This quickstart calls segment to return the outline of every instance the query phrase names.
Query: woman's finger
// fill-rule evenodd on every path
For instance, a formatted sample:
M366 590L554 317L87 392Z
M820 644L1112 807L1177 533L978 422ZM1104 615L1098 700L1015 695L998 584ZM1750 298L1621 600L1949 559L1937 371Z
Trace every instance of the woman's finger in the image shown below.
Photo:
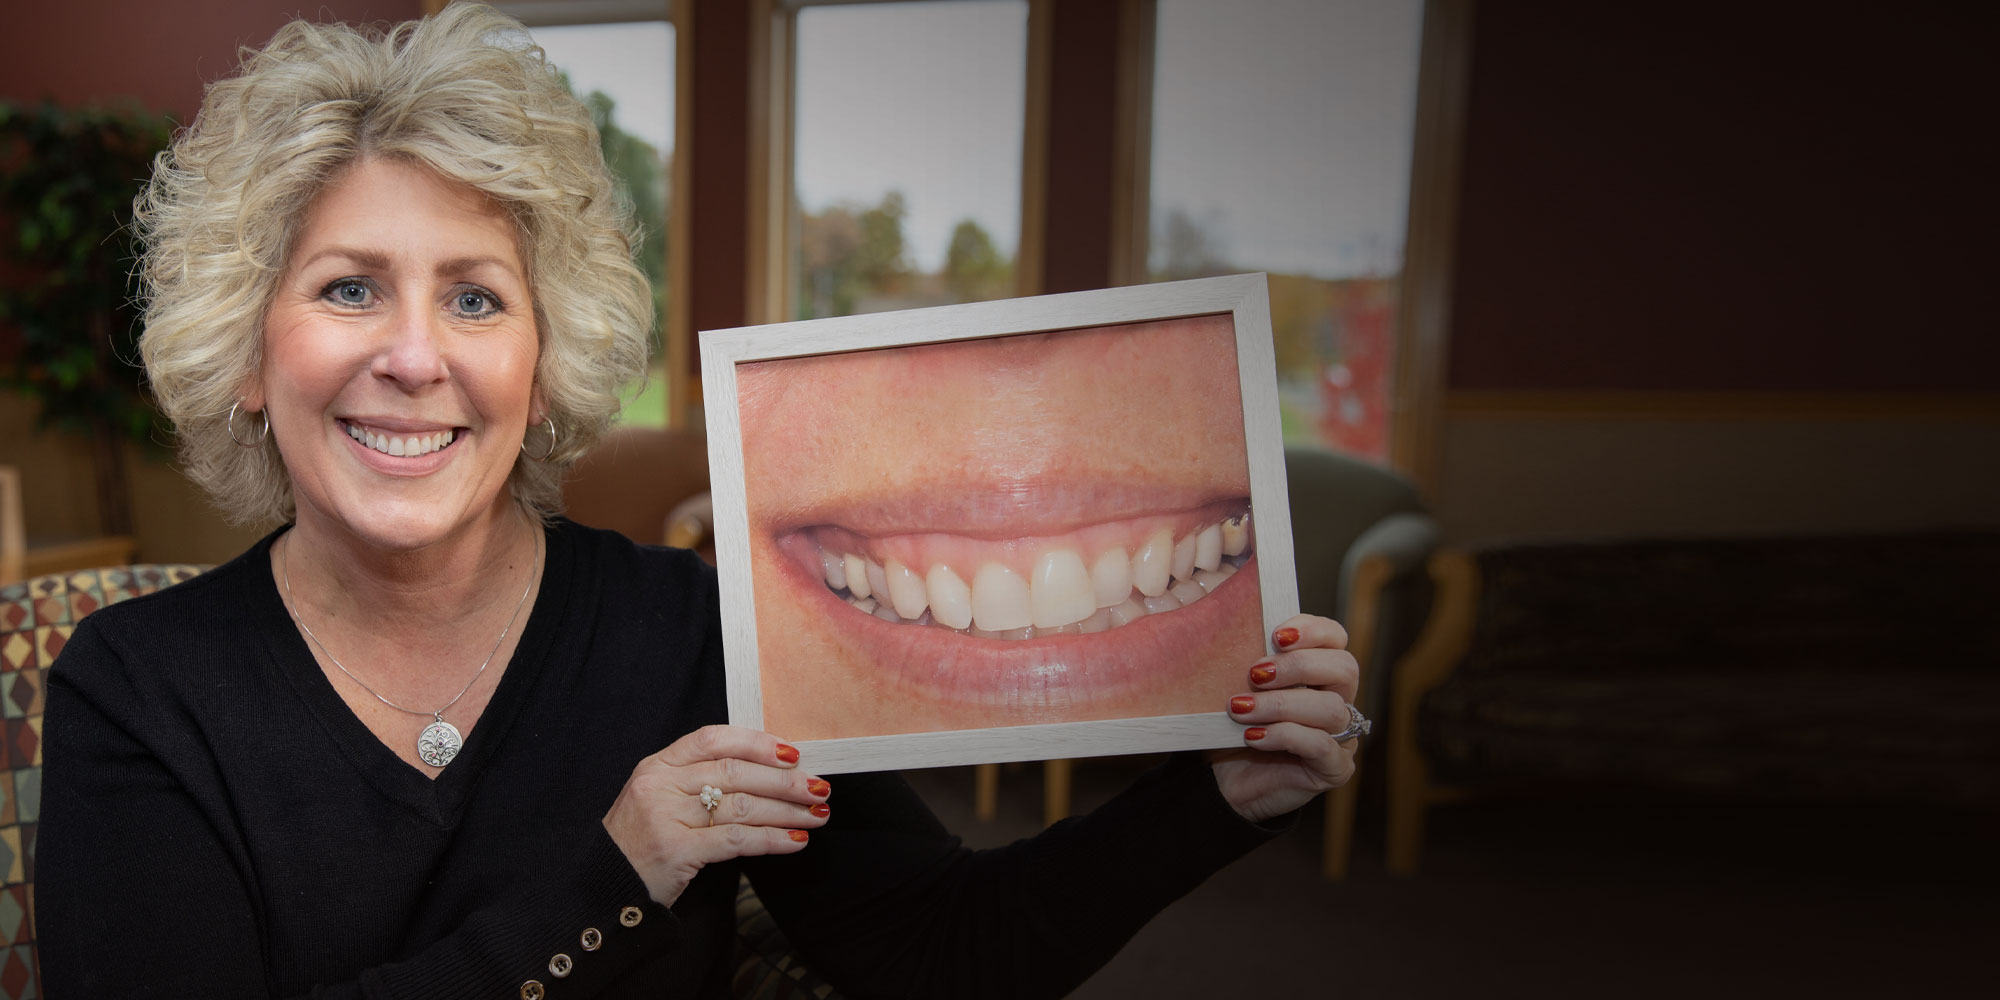
M765 826L722 824L692 831L686 842L691 861L698 867L727 862L738 857L795 853L803 849L810 842L810 833L804 829L789 829Z
M726 792L738 792L807 805L822 801L830 794L830 785L824 780L795 769L782 769L735 758L699 762L673 769L670 782L685 795L698 795L704 787L717 787Z
M773 767L792 768L800 761L797 749L764 732L745 727L726 725L709 725L683 736L665 749L654 755L652 759L670 766L685 766L707 760L735 759Z
M823 800L807 803L777 799L718 787L713 810L706 807L699 793L684 798L686 805L677 811L686 825L694 828L733 825L790 828L814 828L824 824L830 815L831 805Z
M1280 653L1313 648L1346 649L1348 640L1347 632L1338 622L1318 616L1301 614L1288 619L1271 634L1272 647Z
M1245 745L1256 750L1291 754L1320 777L1327 787L1336 787L1351 779L1354 771L1354 743L1338 744L1325 731L1291 722L1279 722L1266 726L1252 726L1244 731Z
M1251 725L1287 722L1315 728L1326 734L1339 732L1346 727L1350 718L1346 700L1336 692L1309 688L1291 688L1283 690L1265 691L1231 697L1227 707L1231 719L1240 724Z
M1311 648L1266 658L1251 666L1248 677L1252 690L1269 690L1303 686L1316 687L1339 692L1344 699L1353 700L1358 690L1360 667L1353 655L1345 650L1337 649Z

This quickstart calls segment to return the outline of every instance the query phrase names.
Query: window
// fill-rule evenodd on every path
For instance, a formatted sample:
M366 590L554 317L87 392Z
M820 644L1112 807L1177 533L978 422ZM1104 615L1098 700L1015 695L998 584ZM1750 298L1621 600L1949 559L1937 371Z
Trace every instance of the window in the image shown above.
M871 3L806 6L796 13L791 166L794 197L787 241L790 299L784 318L810 318L997 298L1013 294L1020 225L1028 11L1027 0L957 0L950 2Z
M1388 459L1389 392L1394 380L1398 303L1410 182L1423 4L1416 0L1254 0L1225 4L1194 0L1158 0L1155 24L1147 272L1154 281L1258 270L1269 272L1281 409L1288 442L1311 442L1378 461Z
M669 313L668 229L674 138L675 27L664 19L582 24L537 23L563 15L563 6L543 3L502 8L528 23L532 37L594 113L607 163L631 202L643 235L638 254L653 286L656 310L653 338L654 373L642 386L632 386L619 422L643 426L664 426L668 423L670 382L661 369L664 324ZM647 4L627 5L645 11Z

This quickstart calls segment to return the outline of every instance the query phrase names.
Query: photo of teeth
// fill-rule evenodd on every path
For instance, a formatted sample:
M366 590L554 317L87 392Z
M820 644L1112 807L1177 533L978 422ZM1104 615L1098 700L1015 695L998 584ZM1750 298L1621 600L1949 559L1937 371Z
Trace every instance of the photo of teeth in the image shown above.
M1121 627L1147 616L1169 613L1195 603L1224 583L1254 555L1250 512L1246 511L1176 537L1170 529L1159 528L1130 550L1117 546L1090 557L1071 547L1054 547L1040 553L1026 575L996 560L958 568L939 562L921 570L896 559L819 548L818 557L826 587L858 612L895 624L938 627L980 639L1021 640L1068 634L1091 634Z

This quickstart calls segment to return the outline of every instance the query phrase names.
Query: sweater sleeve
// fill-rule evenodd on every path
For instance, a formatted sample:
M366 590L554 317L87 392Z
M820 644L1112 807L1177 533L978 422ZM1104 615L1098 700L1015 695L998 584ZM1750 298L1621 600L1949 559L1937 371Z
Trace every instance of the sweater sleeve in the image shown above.
M809 965L852 996L1056 997L1073 990L1114 955L1153 915L1277 831L1242 821L1223 799L1201 754L1175 754L1105 806L1003 848L974 852L950 838L908 784L892 773L836 777L834 818L799 855L756 860L748 866L757 891Z
M171 724L154 725L116 647L87 619L71 639L50 679L45 717L45 790L37 843L36 918L44 995L58 997L269 997L280 991L268 964L256 879L236 831L227 823L227 792L203 765L207 752L199 732ZM364 970L333 972L307 995L326 998L517 996L527 977L553 982L547 970L527 967L525 955L545 962L555 943L574 940L575 926L605 925L603 948L562 983L561 996L589 996L674 940L674 917L646 899L644 884L598 824L576 832L581 848L569 862L543 872L506 903L470 912L457 930L403 960ZM645 907L638 927L624 930L616 922L621 909L637 900Z

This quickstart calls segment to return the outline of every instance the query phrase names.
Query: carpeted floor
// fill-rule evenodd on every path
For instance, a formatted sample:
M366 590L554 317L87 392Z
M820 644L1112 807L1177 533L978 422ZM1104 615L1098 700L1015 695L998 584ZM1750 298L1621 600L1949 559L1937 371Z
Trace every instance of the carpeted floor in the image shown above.
M2000 995L1990 956L2000 952L2000 815L1914 809L1667 802L1635 795L1472 802L1433 809L1422 874L1395 879L1383 871L1379 803L1363 812L1351 877L1335 884L1318 876L1321 811L1315 805L1295 829L1220 873L1156 919L1075 996L1080 998L1507 997L1727 998L1744 997L1980 997ZM1028 766L1003 774L999 820L982 824L971 818L971 771L960 767L907 773L948 825L978 847L1034 833L1040 822L1041 768ZM1135 758L1079 763L1074 777L1080 809L1111 796L1144 765Z

